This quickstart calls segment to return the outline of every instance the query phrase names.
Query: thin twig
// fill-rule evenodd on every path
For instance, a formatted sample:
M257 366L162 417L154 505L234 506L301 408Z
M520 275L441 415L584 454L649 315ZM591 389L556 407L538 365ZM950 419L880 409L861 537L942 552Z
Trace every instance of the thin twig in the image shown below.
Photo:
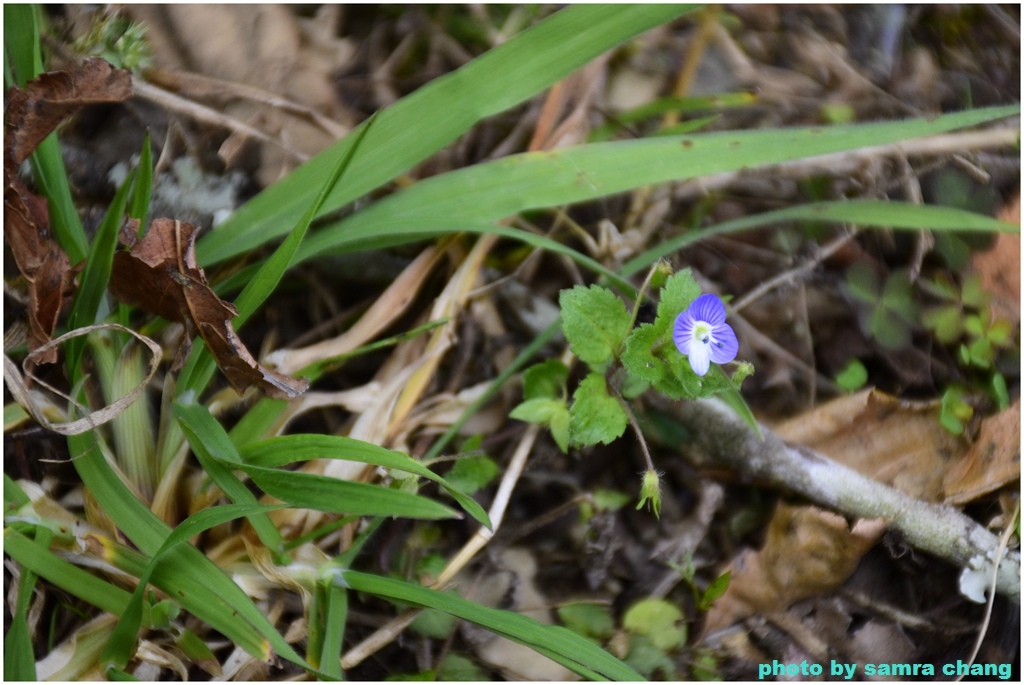
M953 507L923 502L872 479L807 448L790 446L764 426L761 438L725 404L717 400L702 400L680 403L653 396L648 401L660 411L672 417L691 433L692 437L686 446L688 458L699 466L727 467L743 473L744 477L775 484L804 496L818 504L846 515L867 519L882 518L888 520L891 529L900 531L909 545L958 565L968 572L986 572L996 564L995 590L1020 603L1020 553L1011 551L996 565L999 538Z
M1011 535L1014 531L1017 518L1020 512L1020 501L1018 498L1013 515L1009 519L1000 538L998 550L995 556L996 562L993 563L993 570L990 588L995 588L997 583L997 574L999 570L998 562L1003 558ZM984 616L970 656L966 662L973 664L979 653L990 623L996 593L990 590ZM960 674L956 680L960 682L965 674Z
M773 290L787 283L795 283L812 271L821 263L851 241L857 234L857 228L853 229L823 246L809 259L803 263L776 276L762 283L731 304L732 311L738 312Z
M186 99L136 78L132 85L134 94L157 104L167 109L181 113L198 121L225 128L231 131L252 137L280 148L298 161L303 162L309 159L308 155L238 120L223 114L213 109Z

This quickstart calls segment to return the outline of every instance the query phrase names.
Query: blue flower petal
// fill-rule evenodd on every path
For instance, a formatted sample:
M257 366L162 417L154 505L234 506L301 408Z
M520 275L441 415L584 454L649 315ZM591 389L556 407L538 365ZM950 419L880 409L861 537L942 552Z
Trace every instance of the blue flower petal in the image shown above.
M691 346L690 354L688 356L688 360L695 374L699 376L703 376L708 372L710 365L709 351L714 348L712 345L696 344Z
M739 348L739 343L734 331L730 325L723 323L714 327L713 332L715 343L710 345L706 346L709 350L711 360L718 364L722 364L733 361L737 356Z
M689 355L693 340L693 329L695 321L691 315L689 310L679 314L676 319L673 331L673 340L678 350L685 355Z
M726 319L726 311L724 305L718 296L709 293L698 296L691 304L687 311L695 321L703 321L708 323L715 327L724 324Z

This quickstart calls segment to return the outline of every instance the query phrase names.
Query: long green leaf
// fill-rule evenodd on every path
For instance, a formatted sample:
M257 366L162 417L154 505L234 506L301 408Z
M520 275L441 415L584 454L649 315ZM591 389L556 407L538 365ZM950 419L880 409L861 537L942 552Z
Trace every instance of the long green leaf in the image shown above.
M871 200L843 200L808 204L752 215L675 237L623 264L620 274L630 276L648 267L658 260L696 242L715 236L741 232L785 221L828 221L897 229L910 229L947 231L994 232L1020 233L1019 225L1004 222L993 218L954 208L911 204L903 202Z
M635 681L644 680L639 674L592 642L563 627L545 625L531 618L516 613L488 608L448 593L440 592L402 581L354 571L340 571L336 581L351 589L376 595L395 601L436 609L482 626L499 635L525 645L587 678Z
M404 454L349 437L314 434L300 434L272 438L243 446L239 451L241 458L249 464L267 467L279 467L293 462L321 458L338 459L370 464L390 469L397 469L434 481L446 489L472 517L487 527L491 525L487 515L480 505L414 459Z
M24 568L18 581L18 594L10 625L4 637L4 679L16 681L33 681L37 679L31 634L28 623L28 612L39 575L28 568ZM42 549L48 549L52 536L52 531L43 525L36 528L35 543Z
M291 506L327 512L372 516L390 516L432 520L460 517L456 511L429 498L372 484L347 481L315 474L267 468L241 464L238 468L246 472L257 486L269 495L286 502Z
M344 588L331 583L326 589L324 602L325 606L323 632L323 640L320 650L319 658L321 671L329 677L341 680L342 676L340 659L348 611L348 597L347 592Z
M140 576L137 586L130 599L101 655L101 661L105 670L110 667L124 669L128 662L142 623L145 590L158 565L166 554L180 544L186 544L189 538L217 525L251 514L263 513L280 508L284 505L270 505L246 504L221 506L202 510L191 515L176 528L166 539Z
M272 649L284 659L304 667L309 666L281 636L267 618L237 584L208 558L193 546L186 546L177 554L169 556L153 575L153 584L175 598L185 609L223 634L255 657L268 659ZM172 531L165 523L138 501L106 463L91 432L68 437L72 461L86 486L120 530L145 554L153 555ZM140 575L145 565L141 561L135 574Z
M142 147L136 179L128 211L129 216L139 220L142 231L147 228L153 181L153 171L152 148L150 133L147 129Z
M692 9L693 5L574 5L529 28L457 70L440 77L381 112L372 132L367 135L366 150L353 161L352 182L334 190L322 211L330 213L398 176L451 143L482 119L496 114L532 97L606 51L644 31L671 20ZM208 265L251 249L283 234L309 205L320 182L336 166L354 140L355 131L248 202L215 231L202 238L197 246L197 257L201 265Z
M136 173L132 172L125 179L110 205L91 245L84 270L79 280L80 284L68 318L68 329L72 330L94 324L101 303L109 281L118 234L125 212L129 194L134 184ZM68 343L67 364L71 367L77 367L86 341L83 337L74 338Z
M230 500L236 504L254 505L258 503L255 496L243 482L231 471L242 463L238 453L226 432L205 406L180 400L173 403L172 409L193 451L205 471ZM248 516L248 520L256 531L262 543L272 551L280 552L283 544L282 536L266 513L255 513Z
M380 236L415 235L420 238L466 230L492 223L526 210L587 201L643 186L895 142L980 124L1019 113L1018 105L967 111L930 118L881 123L825 127L725 132L592 144L546 152L524 153L425 179L311 235L298 252L300 261L325 253L360 250L380 241Z
M106 612L120 615L128 603L130 596L128 592L71 564L12 528L6 528L4 532L4 552L20 564L56 586Z

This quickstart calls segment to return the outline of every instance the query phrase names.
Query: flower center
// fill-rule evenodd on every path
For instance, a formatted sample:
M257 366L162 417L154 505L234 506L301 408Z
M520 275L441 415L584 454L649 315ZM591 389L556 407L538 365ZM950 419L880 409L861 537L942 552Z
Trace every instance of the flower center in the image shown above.
M713 342L712 333L713 327L708 323L699 321L695 323L693 330L693 335L694 339L706 345Z

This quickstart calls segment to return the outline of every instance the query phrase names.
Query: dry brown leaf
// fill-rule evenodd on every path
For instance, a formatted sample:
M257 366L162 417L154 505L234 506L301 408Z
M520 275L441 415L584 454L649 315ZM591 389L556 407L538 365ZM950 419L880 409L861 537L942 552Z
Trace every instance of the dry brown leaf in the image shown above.
M853 573L862 555L873 546L887 526L883 520L860 520L851 530L843 517L813 506L791 506L780 502L769 526L763 550L742 552L732 563L730 584L726 592L713 606L708 615L704 633L712 633L752 614L766 614L781 611L797 601L835 590Z
M74 275L67 256L52 237L46 201L32 193L17 177L18 167L63 120L81 108L91 103L123 101L131 95L131 77L127 71L115 69L102 59L90 58L79 64L71 63L66 71L45 73L28 83L24 90L12 86L6 93L4 111L4 200L5 236L19 269L29 283L29 350L33 351L49 342L56 327L65 296L73 291ZM58 357L57 349L52 347L34 360L43 363L55 363Z
M996 315L1009 320L1016 325L1020 320L1020 304L1021 244L1019 235L999 233L995 243L989 250L976 254L972 260L972 267L981 274L983 288L993 295L992 307ZM1020 193L1005 205L999 213L997 218L1020 225Z
M87 58L80 64L70 63L66 71L48 72L27 83L24 90L12 87L7 93L5 99L5 156L9 156L16 166L23 162L50 133L65 119L86 105L107 102L120 102L131 96L131 76L128 71L117 69L104 60L97 58Z
M244 346L233 330L231 319L238 313L233 305L219 298L210 287L203 271L196 263L194 247L197 231L193 224L163 218L152 221L148 233L139 241L137 237L138 220L130 220L121 234L121 242L128 246L130 250L115 253L109 288L119 298L172 321L183 323L187 330L186 342L196 333L200 334L230 383L240 394L251 385L258 385L272 398L285 399L296 397L307 389L309 382L281 374L260 365ZM178 360L183 360L187 350L187 343Z
M979 435L963 458L947 471L944 484L946 504L960 505L966 503L1020 479L1020 403L1019 398L1014 404L996 415L983 420Z
M915 402L905 401L871 389L834 400L774 427L774 432L787 441L813 449L865 475L892 486L916 498L936 503L942 500L942 484L945 473L967 448L965 443L942 428L937 418L938 404L934 402Z
M28 348L31 353L49 342L57 325L64 299L74 291L74 274L67 256L50 234L48 209L44 199L31 193L16 177L7 178L4 200L5 236L17 266L28 283L28 321L29 325ZM40 363L55 363L58 358L58 349L52 346L34 360Z

